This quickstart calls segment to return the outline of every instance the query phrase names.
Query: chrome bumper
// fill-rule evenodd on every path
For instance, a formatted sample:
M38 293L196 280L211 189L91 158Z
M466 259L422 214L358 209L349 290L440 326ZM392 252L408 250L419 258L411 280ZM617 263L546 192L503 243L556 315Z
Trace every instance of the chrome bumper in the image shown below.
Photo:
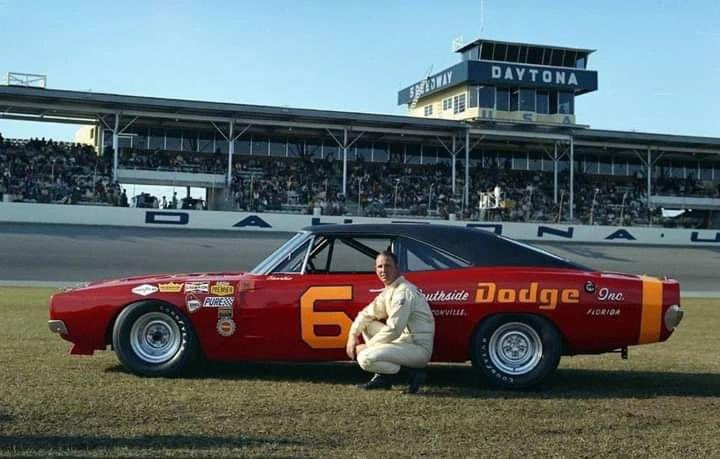
M672 305L666 310L664 318L664 322L665 326L668 331L673 331L679 324L682 320L684 315L684 310L678 305Z
M57 333L63 335L67 335L68 331L66 326L63 321L59 320L50 320L49 322L48 320L48 325L50 332L55 333Z

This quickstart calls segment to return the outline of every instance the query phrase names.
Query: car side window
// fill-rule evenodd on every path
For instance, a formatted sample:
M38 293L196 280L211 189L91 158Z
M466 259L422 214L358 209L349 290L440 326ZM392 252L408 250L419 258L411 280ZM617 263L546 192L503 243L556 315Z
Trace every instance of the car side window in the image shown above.
M388 248L392 249L393 243L392 239L386 237L378 238L338 237L317 237L309 256L305 272L310 273L374 273L374 260L379 252Z
M404 269L410 272L421 271L427 271L449 269L469 267L471 264L460 257L438 249L412 239L402 238L401 244L404 255Z
M303 264L310 242L309 240L298 247L286 256L272 271L274 273L300 273L302 268Z

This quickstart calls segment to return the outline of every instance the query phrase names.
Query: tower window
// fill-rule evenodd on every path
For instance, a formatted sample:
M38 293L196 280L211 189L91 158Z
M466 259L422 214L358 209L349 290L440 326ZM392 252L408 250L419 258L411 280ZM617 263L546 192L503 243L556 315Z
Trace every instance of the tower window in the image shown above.
M465 111L466 107L466 97L465 93L453 97L454 109L454 114L461 113Z

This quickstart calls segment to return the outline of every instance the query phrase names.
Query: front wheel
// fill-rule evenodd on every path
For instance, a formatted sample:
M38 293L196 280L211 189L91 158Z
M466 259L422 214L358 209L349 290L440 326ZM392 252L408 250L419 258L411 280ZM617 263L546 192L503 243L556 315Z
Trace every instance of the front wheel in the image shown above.
M481 323L473 337L471 354L473 366L494 386L506 389L526 389L539 385L558 365L562 349L562 342L556 328L545 319L538 316L517 314L519 315L498 315L490 317Z
M198 342L189 320L173 306L167 304L150 302L139 302L124 309L117 318L113 330L113 346L120 362L133 373L144 376L171 376L179 374L188 368L196 358L198 353Z

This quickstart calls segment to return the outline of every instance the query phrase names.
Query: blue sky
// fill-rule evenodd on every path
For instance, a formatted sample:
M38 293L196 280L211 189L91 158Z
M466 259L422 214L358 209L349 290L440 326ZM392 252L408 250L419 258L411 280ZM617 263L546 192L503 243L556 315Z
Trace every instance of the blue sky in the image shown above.
M276 1L252 2L230 1L44 1L0 0L0 75L8 71L47 74L49 88L362 112L403 114L406 108L395 105L398 90L422 78L431 64L436 72L459 61L459 55L451 51L452 39L461 35L466 42L479 37L594 49L589 67L598 71L599 90L576 99L576 122L596 128L720 137L720 1L702 0L585 1L545 0L484 0L484 32L481 28L481 1L438 2L434 1ZM75 128L0 120L0 132L7 137L46 136L71 139Z

